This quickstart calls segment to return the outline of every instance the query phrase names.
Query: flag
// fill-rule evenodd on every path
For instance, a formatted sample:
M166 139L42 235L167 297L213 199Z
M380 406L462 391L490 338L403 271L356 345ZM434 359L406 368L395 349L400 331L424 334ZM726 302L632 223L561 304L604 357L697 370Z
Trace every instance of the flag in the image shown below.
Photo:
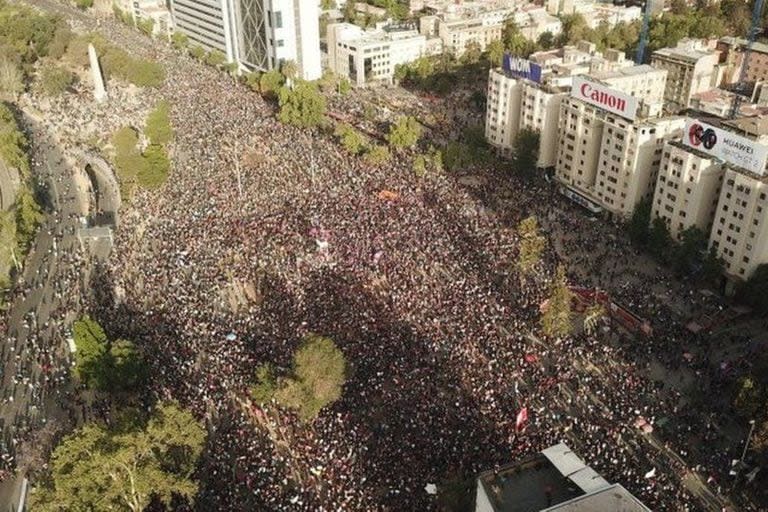
M656 474L656 469L655 467L653 468L645 474L645 478L647 479L654 478Z
M528 418L528 414L527 407L523 407L519 412L516 419L516 430L518 430L519 431L522 426L527 422Z

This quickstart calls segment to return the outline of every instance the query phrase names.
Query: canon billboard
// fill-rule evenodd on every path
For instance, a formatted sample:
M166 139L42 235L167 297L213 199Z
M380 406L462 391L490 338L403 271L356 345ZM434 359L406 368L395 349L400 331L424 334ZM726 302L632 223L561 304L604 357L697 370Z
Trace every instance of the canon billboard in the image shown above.
M694 119L688 119L683 136L683 143L687 146L700 150L720 160L744 169L761 176L765 174L766 162L768 158L768 147L755 141L712 126Z
M540 83L542 75L542 68L538 65L528 60L505 53L503 60L503 69L507 75L525 79Z
M634 120L636 116L638 105L637 99L632 96L593 81L581 76L576 76L573 80L571 91L571 96L630 120Z

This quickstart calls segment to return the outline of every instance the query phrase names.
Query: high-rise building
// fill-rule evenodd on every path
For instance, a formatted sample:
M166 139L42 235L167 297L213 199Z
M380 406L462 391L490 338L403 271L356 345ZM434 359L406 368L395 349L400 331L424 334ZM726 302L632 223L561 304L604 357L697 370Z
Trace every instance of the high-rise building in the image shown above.
M685 119L681 117L660 118L666 71L640 65L575 78L570 95L560 103L559 136L556 166L556 177L563 186L563 193L577 202L595 211L606 209L617 217L626 218L631 215L638 202L652 194L665 140L681 134Z
M227 58L227 62L236 62L246 70L267 70L281 67L282 62L293 61L298 65L300 78L313 81L321 76L321 62L319 42L319 7L317 2L302 0L171 0L172 10L177 30L187 35L192 43L209 50L220 50Z
M632 61L627 61L622 53L607 49L603 54L597 52L593 44L581 42L574 46L569 46L556 50L534 53L526 60L510 57L506 62L516 69L490 69L488 83L485 132L487 141L503 155L509 155L513 149L515 137L520 129L529 129L539 133L539 151L536 167L545 168L554 166L556 161L558 134L558 122L560 103L570 93L572 77L593 71L598 72L614 71L632 65ZM535 79L525 70L537 69Z
M652 54L651 65L668 71L664 97L670 111L678 112L689 107L693 95L711 89L717 85L721 67L718 63L720 52L708 47L704 41L690 39L686 39L679 42L676 47L659 49Z
M694 227L708 235L711 229L725 170L721 162L710 155L684 145L679 141L668 141L664 147L653 199L651 218L659 217L666 222L672 237L679 240L681 232Z

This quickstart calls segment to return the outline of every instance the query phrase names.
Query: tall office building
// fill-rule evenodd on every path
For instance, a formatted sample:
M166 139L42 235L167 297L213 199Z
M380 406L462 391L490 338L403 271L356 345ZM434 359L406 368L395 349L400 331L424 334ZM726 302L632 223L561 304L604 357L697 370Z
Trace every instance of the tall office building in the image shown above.
M199 45L208 50L218 50L226 55L228 62L236 62L245 70L266 70L279 68L284 61L294 61L298 66L300 76L308 81L321 77L321 68L319 40L319 7L316 2L308 0L171 0L172 10L177 30L187 35L192 43Z

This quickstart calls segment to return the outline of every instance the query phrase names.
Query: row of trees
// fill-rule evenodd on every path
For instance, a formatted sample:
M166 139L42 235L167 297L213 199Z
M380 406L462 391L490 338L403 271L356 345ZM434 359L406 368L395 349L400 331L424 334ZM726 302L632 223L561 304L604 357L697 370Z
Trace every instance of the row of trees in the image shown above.
M263 364L256 371L256 382L251 389L251 396L256 403L265 404L274 401L286 408L294 410L305 422L314 419L322 409L339 399L347 376L347 364L344 354L336 346L332 339L316 335L308 335L295 353L291 370L280 375L273 364Z
M23 258L30 246L35 233L43 217L40 207L33 194L33 182L30 172L29 162L27 154L28 142L16 121L12 110L6 104L0 104L0 164L16 170L20 178L20 185L11 208L0 213L0 263L0 293L10 286L11 264L17 265Z
M150 190L158 189L166 182L170 171L170 159L168 153L168 146L173 138L173 130L170 122L168 101L160 101L148 116L144 130L144 136L147 142L142 152L139 133L133 127L123 127L112 136L113 158L120 184L122 198L129 201L137 185Z

